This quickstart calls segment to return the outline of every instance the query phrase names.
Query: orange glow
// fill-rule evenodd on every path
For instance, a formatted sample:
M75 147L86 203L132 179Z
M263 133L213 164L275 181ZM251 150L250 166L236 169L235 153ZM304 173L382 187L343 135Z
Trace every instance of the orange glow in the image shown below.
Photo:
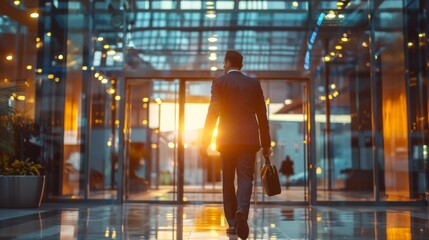
M407 240L412 239L411 236L411 229L410 225L411 219L410 215L406 214L402 214L392 213L386 212L386 239L396 239ZM394 226L395 227L390 227L390 226Z

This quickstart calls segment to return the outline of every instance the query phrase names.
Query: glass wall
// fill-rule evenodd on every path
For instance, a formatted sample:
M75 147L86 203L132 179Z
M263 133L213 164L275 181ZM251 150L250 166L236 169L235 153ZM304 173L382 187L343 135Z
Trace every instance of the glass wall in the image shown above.
M426 14L429 8L427 1L409 0L380 1L370 0L307 1L149 1L145 0L127 1L17 1L7 0L0 11L0 87L23 86L20 90L9 95L7 104L16 108L17 112L35 123L31 155L42 162L47 179L46 198L89 199L113 199L121 201L122 194L143 188L159 188L164 183L172 194L169 198L175 201L176 161L176 145L179 113L174 109L167 110L171 99L161 97L168 89L177 100L177 81L163 81L181 76L171 76L172 72L186 72L201 78L201 82L188 82L186 96L193 103L208 104L208 80L221 74L223 55L226 49L237 49L244 54L244 71L251 76L269 76L264 90L272 101L270 108L287 100L302 100L302 95L287 96L274 90L290 87L287 80L299 76L310 80L310 94L313 101L315 138L309 140L316 151L310 157L311 169L316 178L314 196L319 201L419 201L426 197L428 185L428 109L429 27ZM286 129L294 127L290 121L276 122L274 113L272 123L279 137L273 142L274 160L278 164L288 153L293 160L301 158L301 144L295 146ZM191 189L194 180L206 178L208 186L217 194L218 175L203 169L218 169L216 161L208 162L184 162L185 184ZM148 106L158 114L148 116L141 98L138 106L126 106L123 88L126 77L165 76L129 90L142 98L151 91L159 97L148 95ZM196 132L193 115L184 115L185 158L195 155ZM296 162L295 176L307 171L305 164ZM128 162L120 161L124 152L132 156ZM171 129L161 131L163 121L169 122ZM124 176L134 176L137 182L126 182ZM123 138L126 127L137 128ZM267 83L271 79L285 79L283 83ZM185 112L197 111L191 105L185 105ZM304 93L300 85L296 93ZM153 171L165 173L153 176ZM194 199L185 193L187 200ZM133 199L132 194L123 199Z
M316 169L318 192L317 197L319 201L404 201L415 199L421 199L425 192L426 146L427 112L426 69L425 51L427 44L425 40L425 27L422 12L424 8L419 1L409 1L404 7L402 1L339 1L328 3L314 3L313 9L321 9L313 18L314 23L310 42L313 46L311 66L312 78L315 82L317 156L315 160L317 165Z

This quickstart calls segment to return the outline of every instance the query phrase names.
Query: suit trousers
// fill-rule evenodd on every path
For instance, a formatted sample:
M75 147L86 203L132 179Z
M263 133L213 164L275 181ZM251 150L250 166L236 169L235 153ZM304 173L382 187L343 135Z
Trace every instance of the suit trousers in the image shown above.
M225 151L220 154L222 166L223 195L224 213L230 227L235 226L235 215L236 211L242 211L248 216L250 205L250 201L252 193L254 174L254 168L256 157L255 151ZM235 175L237 172L237 192L235 189Z

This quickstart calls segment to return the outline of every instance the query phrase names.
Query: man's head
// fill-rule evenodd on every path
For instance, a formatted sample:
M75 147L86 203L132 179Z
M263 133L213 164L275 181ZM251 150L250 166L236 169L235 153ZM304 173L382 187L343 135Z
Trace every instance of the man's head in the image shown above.
M243 57L238 51L234 50L227 50L225 55L224 62L224 69L226 74L229 70L234 69L240 70L242 68L243 64Z

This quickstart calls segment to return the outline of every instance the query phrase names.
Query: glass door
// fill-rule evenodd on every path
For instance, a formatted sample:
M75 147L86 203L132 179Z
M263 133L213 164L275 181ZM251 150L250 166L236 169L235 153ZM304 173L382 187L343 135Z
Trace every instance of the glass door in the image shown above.
M262 79L261 83L266 99L272 144L273 154L270 161L277 166L277 170L281 170L283 161L288 157L290 162L288 165L285 161L284 174L279 175L283 190L281 195L270 197L266 197L261 186L260 173L260 168L264 162L262 155L258 152L255 170L255 179L253 199L254 203L271 202L307 202L308 196L308 149L306 144L308 111L308 96L307 85L306 81L290 80L268 80ZM198 155L198 147L211 95L211 81L203 80L186 81L184 132L184 202L222 202L221 163L219 154L216 150L216 138L217 128L214 132L212 142L208 151L208 159Z
M309 165L309 149L307 144L309 112L309 93L306 81L281 79L271 80L262 79L261 84L266 100L272 143L271 142L272 150L271 163L275 165L279 173L280 183L282 187L282 193L276 196L268 197L265 195L261 186L260 169L265 162L261 152L257 156L257 161L255 169L254 199L255 203L266 202L271 202L308 203L308 192L309 178L307 169Z
M151 201L201 203L222 203L221 169L220 158L215 146L216 130L209 151L209 158L204 158L199 155L198 148L211 96L211 79L174 80L164 79L137 79L127 81L126 91L125 132L124 190L126 201ZM265 197L261 185L259 169L263 163L262 155L258 152L255 170L255 179L253 199L254 203L271 202L307 202L308 192L308 156L306 143L308 110L306 82L295 80L260 80L266 99L272 142L273 154L270 161L280 170L284 159L288 156L293 165L280 178L283 190L282 194L274 197Z
M125 121L125 151L124 172L125 176L124 184L125 200L150 201L177 201L177 186L176 182L178 174L177 167L178 160L177 155L178 119L178 98L179 80L152 79L129 80L126 87L127 95Z
M186 81L185 87L186 89L185 100L184 139L184 202L222 202L222 190L220 160L219 152L215 151L216 146L212 143L208 151L208 157L201 157L199 154L199 145L211 96L211 79L207 80L198 80ZM215 129L214 133L215 137L217 132Z

